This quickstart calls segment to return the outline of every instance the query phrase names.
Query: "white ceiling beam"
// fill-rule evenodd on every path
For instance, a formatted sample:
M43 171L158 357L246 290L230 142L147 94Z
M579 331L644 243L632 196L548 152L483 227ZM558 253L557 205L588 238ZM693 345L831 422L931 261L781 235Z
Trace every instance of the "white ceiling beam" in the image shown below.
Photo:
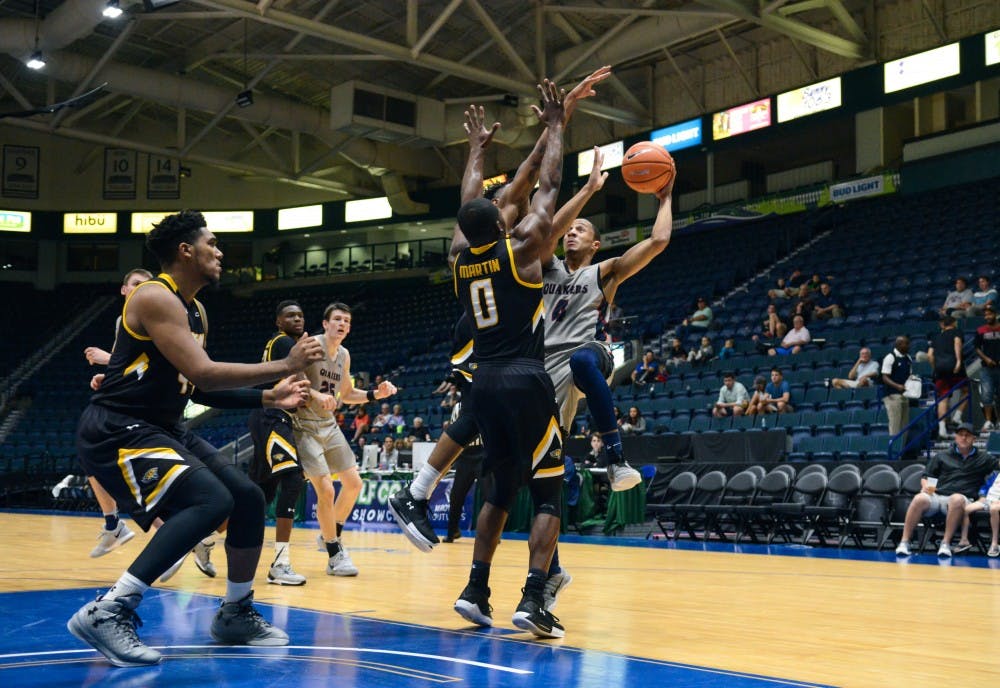
M455 11L461 4L464 0L451 0L447 6L441 12L424 34L410 47L410 55L414 58L418 57L425 46L444 25Z
M0 84L18 103L23 109L28 110L34 109L34 105L21 93L19 89L0 72Z
M526 79L532 80L537 78L497 26L491 17L477 0L465 0L469 6L500 49Z
M724 34L721 30L716 30L716 34L726 50L748 88L753 96L759 97L760 93L758 88L750 78Z
M260 147L271 161L272 161L277 169L284 169L286 166L272 146L265 140L266 137L259 133L254 126L240 119L239 123L244 130L251 136L251 144L244 148L238 155L244 154L254 147ZM269 128L264 131L274 131L274 128Z
M685 89L700 112L706 112L706 106L703 98L698 95L680 68L673 55L667 48L663 48L663 51Z
M567 5L545 5L544 11L549 14L603 15L608 16L625 15L634 17L647 16L655 17L692 15L716 17L724 17L729 16L727 12L699 8L694 5L669 9L638 8L624 7L610 7Z

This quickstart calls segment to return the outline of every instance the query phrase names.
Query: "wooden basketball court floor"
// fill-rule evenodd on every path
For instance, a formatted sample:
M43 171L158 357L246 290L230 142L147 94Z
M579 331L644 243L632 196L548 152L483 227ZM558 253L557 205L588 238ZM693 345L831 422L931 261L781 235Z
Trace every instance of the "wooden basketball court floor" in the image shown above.
M316 529L298 528L293 533L292 564L309 579L305 587L268 586L263 562L257 578L256 599L263 614L290 632L288 648L234 648L214 645L207 630L224 588L224 556L221 546L214 551L221 577L209 580L189 560L172 580L149 591L139 611L144 623L139 636L164 652L164 662L157 667L118 669L69 634L64 622L79 606L116 580L149 537L140 532L132 542L99 560L88 556L102 521L94 517L0 512L0 617L7 622L0 634L0 685L6 687L271 686L430 686L444 682L477 686L915 686L957 681L987 686L1000 679L1000 654L993 643L1000 634L1000 562L977 555L939 561L932 553L899 561L887 553L576 537L560 544L562 564L574 577L555 610L568 630L563 641L538 641L509 623L526 571L527 546L523 539L505 536L492 570L493 630L474 630L451 609L465 583L473 545L470 536L422 555L397 533L347 531L344 540L361 572L357 579L325 576L326 555L315 550Z

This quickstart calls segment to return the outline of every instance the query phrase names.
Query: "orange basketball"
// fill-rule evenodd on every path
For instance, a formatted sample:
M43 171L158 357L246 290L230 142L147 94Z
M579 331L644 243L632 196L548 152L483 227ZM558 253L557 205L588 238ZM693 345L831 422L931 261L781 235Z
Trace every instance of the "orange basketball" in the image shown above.
M662 146L647 141L637 143L630 147L624 156L622 167L622 177L628 186L639 193L656 193L670 183L675 174L675 164L673 158Z

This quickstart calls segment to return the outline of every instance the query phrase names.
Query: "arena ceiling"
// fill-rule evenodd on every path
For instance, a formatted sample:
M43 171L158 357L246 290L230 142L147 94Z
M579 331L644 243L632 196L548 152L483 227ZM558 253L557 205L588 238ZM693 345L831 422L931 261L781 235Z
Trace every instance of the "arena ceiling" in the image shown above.
M124 15L114 21L100 16L107 0L0 0L0 113L36 108L77 96L105 82L105 89L84 107L2 121L5 140L18 126L92 142L174 154L249 177L272 178L325 189L342 198L393 192L401 205L414 180L453 179L461 168L461 108L468 102L492 103L505 126L501 143L521 149L534 138L524 116L539 73L570 86L600 63L615 64L616 76L602 88L601 98L585 101L579 111L600 126L641 129L653 126L652 67L678 75L681 84L691 89L690 75L704 62L728 55L732 66L753 90L753 68L738 57L748 44L787 39L813 73L825 54L860 64L873 59L872 37L862 27L870 0L436 0L385 0L342 2L335 0L182 0L155 9L136 0L120 0ZM350 81L405 99L423 98L443 105L443 125L412 132L330 120L332 93ZM28 70L23 63L37 48L47 63L41 71ZM236 95L251 89L254 105L239 108Z

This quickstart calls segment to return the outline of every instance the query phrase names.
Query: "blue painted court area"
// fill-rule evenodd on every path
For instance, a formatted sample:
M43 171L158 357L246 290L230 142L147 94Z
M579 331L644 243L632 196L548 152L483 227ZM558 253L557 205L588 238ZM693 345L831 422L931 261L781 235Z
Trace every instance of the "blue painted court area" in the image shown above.
M0 640L0 686L23 688L134 688L160 686L175 688L199 686L255 688L328 686L411 687L462 682L471 686L533 687L543 685L575 687L640 686L706 687L812 686L819 685L578 649L514 638L512 631L453 631L294 608L257 605L264 616L289 631L291 645L282 649L216 646L209 637L209 625L219 601L212 597L160 590L148 594L139 610L145 624L139 634L146 643L162 651L165 659L158 667L115 669L100 655L73 637L65 628L66 619L95 592L79 589L0 594L0 614L8 622Z

